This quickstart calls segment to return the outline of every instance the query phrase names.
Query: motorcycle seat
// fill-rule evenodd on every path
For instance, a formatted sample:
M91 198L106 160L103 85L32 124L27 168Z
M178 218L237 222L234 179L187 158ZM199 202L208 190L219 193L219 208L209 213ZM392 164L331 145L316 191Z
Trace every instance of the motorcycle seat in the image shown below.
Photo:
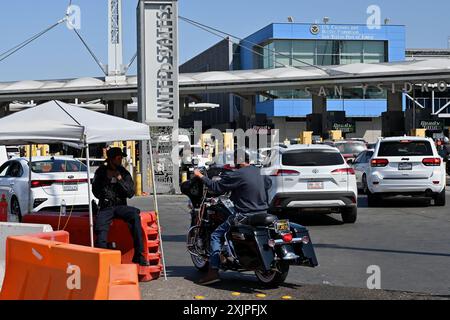
M258 213L254 214L248 214L246 218L247 219L244 219L243 223L251 226L268 226L274 223L277 219L277 217L273 215L267 214L269 213Z

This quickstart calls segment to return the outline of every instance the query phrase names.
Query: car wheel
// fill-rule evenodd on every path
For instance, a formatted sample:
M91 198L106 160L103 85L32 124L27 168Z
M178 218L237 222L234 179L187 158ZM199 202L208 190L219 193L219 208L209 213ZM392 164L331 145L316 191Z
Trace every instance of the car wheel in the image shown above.
M13 196L11 199L11 206L10 211L14 221L12 222L22 222L22 217L19 200L18 201L17 197Z
M355 206L356 207L347 208L343 209L342 213L341 214L343 222L346 223L352 224L356 222L357 218L357 207Z
M369 190L368 189L367 178L365 174L364 174L362 178L362 193L364 194L368 194Z
M442 192L435 196L434 199L435 206L445 206L446 204L446 192L445 187Z

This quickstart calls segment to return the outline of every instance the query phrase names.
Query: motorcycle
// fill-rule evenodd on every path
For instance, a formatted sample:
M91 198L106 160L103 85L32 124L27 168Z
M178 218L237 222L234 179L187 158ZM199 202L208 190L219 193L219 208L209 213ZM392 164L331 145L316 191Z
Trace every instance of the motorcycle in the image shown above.
M220 257L220 269L240 272L253 271L260 282L267 287L276 287L283 283L287 277L290 266L297 266L316 267L318 263L308 230L303 226L289 222L289 220L279 220L276 216L265 213L260 213L245 215L236 212L234 205L227 195L214 194L205 187L201 179L195 177L181 184L181 192L189 197L191 205L191 226L187 235L187 248L195 267L202 272L207 271L209 267L208 261L211 254L210 241L212 234L217 227L229 219L231 228L225 235ZM201 170L212 179L219 179L223 174L227 174L227 169L214 167Z

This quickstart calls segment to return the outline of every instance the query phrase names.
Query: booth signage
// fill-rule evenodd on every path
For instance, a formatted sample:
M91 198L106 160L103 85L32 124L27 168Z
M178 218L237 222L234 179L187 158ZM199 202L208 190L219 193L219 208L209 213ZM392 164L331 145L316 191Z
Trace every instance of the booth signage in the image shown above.
M339 130L343 133L355 133L356 131L355 124L351 123L334 123L332 127L333 127L333 130Z
M439 120L421 120L420 123L420 127L427 130L434 131L443 131L444 125L443 121Z

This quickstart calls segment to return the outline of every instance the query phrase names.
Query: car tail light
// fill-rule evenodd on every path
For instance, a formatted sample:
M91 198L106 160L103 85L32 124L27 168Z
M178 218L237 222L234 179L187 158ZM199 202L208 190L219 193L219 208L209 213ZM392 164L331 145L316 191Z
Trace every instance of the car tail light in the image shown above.
M55 182L52 180L33 180L31 183L31 188L35 188L42 187L50 186Z
M355 170L352 168L340 168L342 169L337 169L332 171L331 173L334 174L342 174L355 175Z
M441 164L441 159L439 158L426 158L421 162L426 166L440 166Z
M292 233L285 233L287 234L283 234L282 238L285 243L290 243L292 241L293 237Z
M390 162L386 159L372 159L371 162L371 167L386 167L389 163Z
M54 183L63 183L61 184L68 183L86 183L89 181L86 179L72 179L70 180L55 180Z
M275 171L271 176L298 176L300 173L298 171L294 170L279 169Z
M69 180L32 180L31 184L31 188L46 187L50 186L57 183L61 184L70 183L72 184L77 183L86 183L89 181L86 179L73 179Z

